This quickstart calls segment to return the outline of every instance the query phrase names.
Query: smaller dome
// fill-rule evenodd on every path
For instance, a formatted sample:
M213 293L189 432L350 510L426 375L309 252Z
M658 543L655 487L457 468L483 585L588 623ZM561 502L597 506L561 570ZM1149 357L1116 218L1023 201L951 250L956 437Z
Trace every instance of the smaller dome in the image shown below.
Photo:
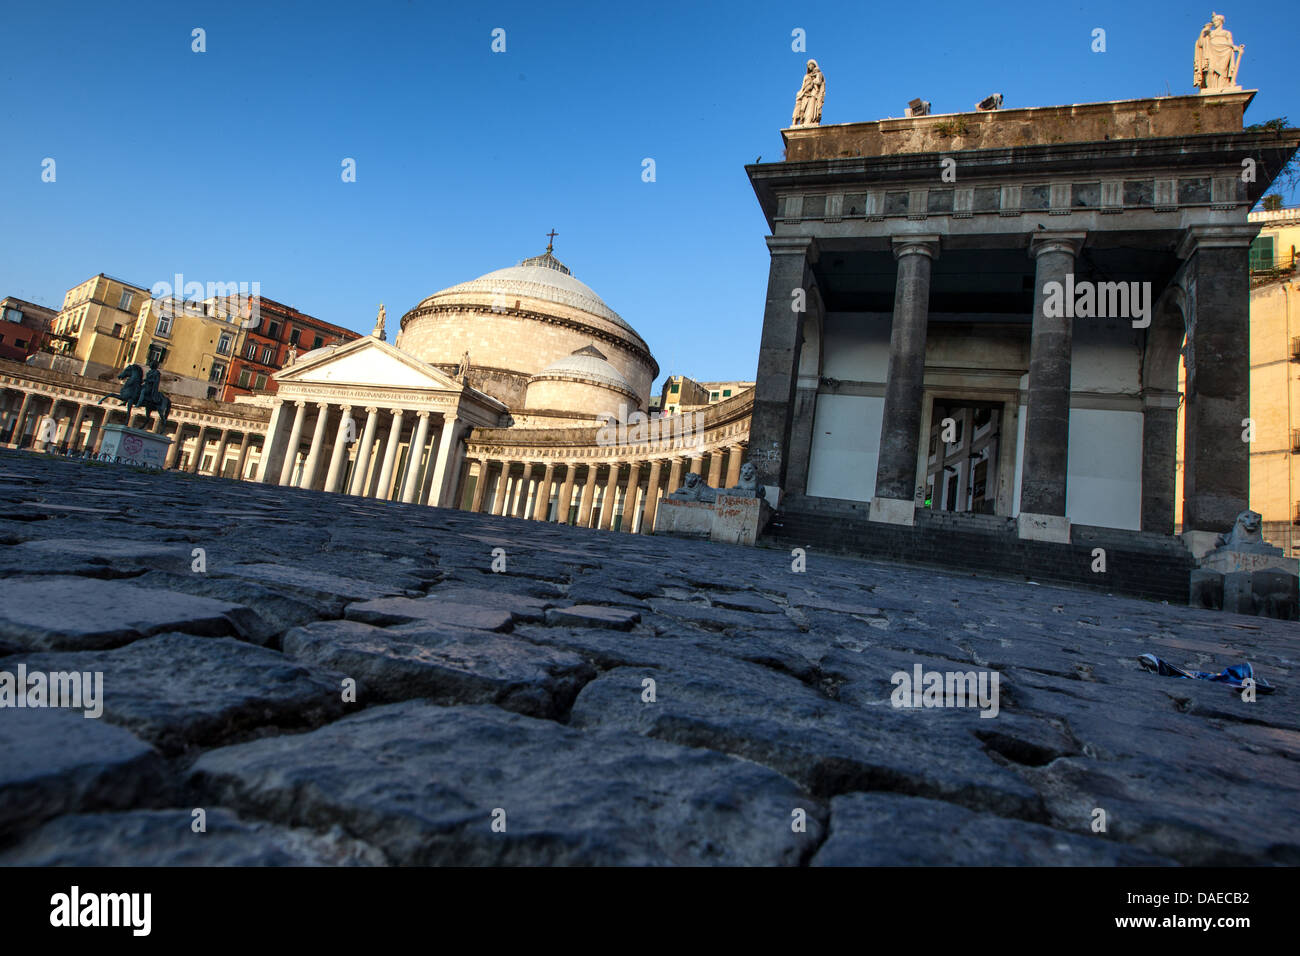
M550 379L559 379L593 381L635 395L635 390L621 373L606 360L606 356L592 344L577 350L569 355L550 364L531 378L529 382Z

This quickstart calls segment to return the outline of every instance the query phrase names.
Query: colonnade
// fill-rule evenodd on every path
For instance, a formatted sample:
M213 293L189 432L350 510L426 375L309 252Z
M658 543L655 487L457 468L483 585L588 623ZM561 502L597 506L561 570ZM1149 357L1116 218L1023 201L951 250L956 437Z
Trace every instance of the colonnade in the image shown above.
M470 455L465 466L466 477L475 483L465 505L469 511L632 533L651 533L659 500L681 487L686 473L699 473L712 488L724 488L738 484L747 442L738 442L686 453L619 460L586 461L579 459L530 460L526 457Z

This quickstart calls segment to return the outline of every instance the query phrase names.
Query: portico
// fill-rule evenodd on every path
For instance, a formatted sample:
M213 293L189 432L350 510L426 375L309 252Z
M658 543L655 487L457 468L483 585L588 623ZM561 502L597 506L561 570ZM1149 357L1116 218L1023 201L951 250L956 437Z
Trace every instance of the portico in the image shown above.
M275 376L278 388L268 427L267 450L256 478L261 482L382 499L451 507L456 505L466 435L473 427L498 426L504 404L371 335L349 343L309 352Z
M1179 367L1187 368L1185 541L1226 531L1247 502L1249 478L1241 421L1249 416L1249 335L1248 210L1297 145L1295 136L1245 131L1241 119L1251 91L937 117L786 129L787 160L747 168L771 229L769 274L750 444L760 480L785 509L850 508L878 523L911 526L920 511L974 511L1013 520L1021 538L1068 543L1073 525L1173 534L1177 520L1173 507ZM1262 174L1248 182L1241 177L1242 156L1250 156Z

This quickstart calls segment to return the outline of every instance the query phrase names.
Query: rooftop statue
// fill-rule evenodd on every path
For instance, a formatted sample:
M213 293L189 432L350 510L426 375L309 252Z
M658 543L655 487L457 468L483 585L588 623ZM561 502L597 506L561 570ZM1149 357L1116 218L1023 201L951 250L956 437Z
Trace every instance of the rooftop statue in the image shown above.
M385 326L386 312L385 306L381 303L377 316L377 321L371 335L381 341L386 340Z
M155 411L158 415L156 432L161 433L166 426L170 410L170 399L159 390L160 376L157 359L150 359L148 372L144 372L138 364L130 364L118 374L117 379L124 380L124 384L116 398L127 406L126 417L129 425L134 407L138 406L146 410L146 416ZM98 403L102 405L110 396L105 395Z
M807 61L807 70L800 90L797 95L791 126L796 127L820 124L825 93L824 77L815 60L811 59Z
M1194 85L1202 90L1209 91L1233 88L1237 86L1236 78L1245 45L1234 45L1232 33L1224 28L1225 16L1213 12L1211 21L1203 26L1194 48Z

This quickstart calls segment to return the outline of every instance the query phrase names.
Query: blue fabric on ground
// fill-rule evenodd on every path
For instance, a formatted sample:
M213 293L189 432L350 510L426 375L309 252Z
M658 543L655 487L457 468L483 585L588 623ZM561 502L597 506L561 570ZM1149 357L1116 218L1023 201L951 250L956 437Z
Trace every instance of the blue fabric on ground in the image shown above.
M1188 671L1173 665L1151 654L1143 654L1137 659L1145 669L1155 671L1161 676L1170 676L1188 679L1196 679L1225 684L1239 690L1244 688L1246 680L1254 680L1256 689L1262 693L1271 693L1274 689L1267 681L1254 675L1252 666L1249 662L1229 667L1218 673L1199 671Z

